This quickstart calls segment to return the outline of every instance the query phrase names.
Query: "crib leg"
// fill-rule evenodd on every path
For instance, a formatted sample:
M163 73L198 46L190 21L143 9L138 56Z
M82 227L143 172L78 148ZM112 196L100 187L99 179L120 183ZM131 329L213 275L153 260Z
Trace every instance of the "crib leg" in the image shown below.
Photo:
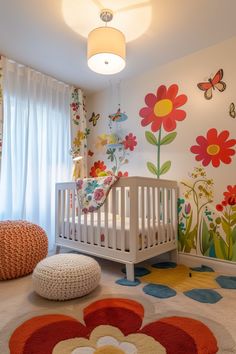
M56 245L56 252L54 253L59 254L60 253L61 247L60 245Z
M126 274L127 280L132 281L134 281L134 264L128 263L126 265Z

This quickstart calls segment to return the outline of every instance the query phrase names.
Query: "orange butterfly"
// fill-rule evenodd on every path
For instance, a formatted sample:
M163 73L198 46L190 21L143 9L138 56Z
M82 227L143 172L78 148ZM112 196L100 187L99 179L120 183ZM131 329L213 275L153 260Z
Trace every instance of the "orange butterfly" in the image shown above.
M199 89L205 91L204 93L204 97L208 100L212 98L212 88L214 91L216 87L220 92L222 92L226 89L226 85L225 82L222 81L223 75L223 69L220 69L215 75L213 78L209 78L207 82L198 83L197 85Z

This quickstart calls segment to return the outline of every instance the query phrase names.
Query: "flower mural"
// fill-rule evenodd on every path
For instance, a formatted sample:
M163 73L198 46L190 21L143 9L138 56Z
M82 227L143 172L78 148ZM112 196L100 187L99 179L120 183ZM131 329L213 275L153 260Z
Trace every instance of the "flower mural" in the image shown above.
M205 246L203 250L205 255L225 260L236 261L236 185L228 185L227 190L223 194L224 198L220 203L216 205L216 215L212 215L212 217L210 220L205 217L203 221L202 234L202 242L204 246Z
M145 132L146 140L151 144L157 147L157 164L155 165L151 162L147 162L147 169L158 178L162 175L168 172L171 166L171 161L166 161L161 167L160 160L160 154L161 146L169 144L176 138L177 133L172 131L176 130L177 121L183 121L186 117L186 112L179 108L187 102L187 96L183 94L179 95L178 94L179 89L177 84L173 84L167 89L166 85L161 85L157 90L157 94L149 93L145 96L145 102L147 106L140 109L139 114L142 119L140 124L144 127L151 124L151 132L147 131ZM172 132L162 137L162 127L167 132ZM158 138L153 134L158 131Z
M200 231L200 224L201 216L208 204L212 203L213 199L213 180L208 178L205 171L203 167L195 167L193 171L190 175L192 181L182 181L181 183L184 187L184 198L180 198L178 207L179 217L179 235L178 240L179 246L179 250L184 252L189 253L193 250L197 253L203 253L202 246ZM190 204L193 203L193 206Z
M127 150L133 151L136 145L137 145L136 136L135 137L132 133L128 133L130 134L126 135L124 141L123 140L124 149Z
M176 121L181 121L185 119L186 115L185 110L177 109L187 102L187 96L183 94L178 96L178 85L174 84L167 89L165 85L161 85L157 90L157 95L150 93L146 95L145 100L147 107L142 108L139 113L142 118L141 125L144 126L151 124L151 130L156 133L161 127L163 125L164 130L168 132L172 131L176 129Z
M37 353L54 354L69 354L73 353L80 354L135 354L170 354L181 353L204 354L206 349L208 354L215 354L218 350L218 346L216 338L210 329L201 321L188 317L175 316L171 317L164 317L157 319L142 326L145 312L143 307L139 302L125 298L108 298L92 303L83 309L83 322L73 317L59 314L34 317L26 321L17 328L10 337L9 345L11 354Z
M202 136L198 136L196 139L197 145L191 146L190 151L196 155L195 159L198 161L202 161L202 166L208 166L211 162L213 167L219 167L221 162L225 164L230 164L232 160L231 156L235 155L235 149L233 148L236 143L236 139L229 139L229 131L225 130L219 133L218 134L217 130L214 128L208 130L206 137Z
M98 177L106 174L105 169L106 171L106 166L103 161L97 160L99 161L94 162L93 166L91 167L90 174L91 177Z
M114 174L120 176L118 177L123 177L123 173L120 171L121 167L129 162L128 157L130 152L133 152L137 144L137 140L136 136L131 133L127 134L124 138L117 134L113 133L111 134L102 134L97 137L97 141L95 144L96 148L102 150L106 149L105 154L106 152L107 159L110 166L106 171L107 174ZM124 172L124 175L127 176L129 172ZM90 173L91 177L93 175Z

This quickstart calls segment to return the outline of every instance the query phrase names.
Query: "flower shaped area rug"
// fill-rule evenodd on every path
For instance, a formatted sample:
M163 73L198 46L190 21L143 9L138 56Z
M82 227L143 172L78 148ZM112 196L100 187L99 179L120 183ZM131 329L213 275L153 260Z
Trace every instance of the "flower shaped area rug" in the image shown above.
M236 296L236 277L220 275L214 272L212 268L202 265L201 267L191 268L171 262L161 262L145 267L135 267L135 276L137 277L133 283L124 278L122 278L116 281L117 284L127 286L136 286L142 283L148 283L143 287L143 291L147 294L159 298L168 298L177 295L177 292L181 292L186 296L198 302L214 304L222 299L222 295L216 290L221 288L234 290ZM125 273L125 269L121 270Z
M165 316L155 313L155 309L146 309L142 302L125 298L105 298L82 306L78 304L73 310L73 315L56 313L39 315L21 321L19 325L11 330L8 346L11 354L165 354L199 354L232 353L236 343L222 325L204 318L186 314L169 315ZM8 350L4 347L2 353L7 354ZM0 335L0 344L2 339Z

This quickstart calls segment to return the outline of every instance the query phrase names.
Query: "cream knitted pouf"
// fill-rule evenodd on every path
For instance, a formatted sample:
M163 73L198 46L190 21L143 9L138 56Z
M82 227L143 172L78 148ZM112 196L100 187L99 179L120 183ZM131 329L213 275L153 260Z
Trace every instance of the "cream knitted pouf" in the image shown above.
M53 300L66 300L84 296L92 291L98 286L101 274L101 270L99 264L93 258L86 256L75 254L59 254L47 258L38 263L32 275L34 290L43 297Z

